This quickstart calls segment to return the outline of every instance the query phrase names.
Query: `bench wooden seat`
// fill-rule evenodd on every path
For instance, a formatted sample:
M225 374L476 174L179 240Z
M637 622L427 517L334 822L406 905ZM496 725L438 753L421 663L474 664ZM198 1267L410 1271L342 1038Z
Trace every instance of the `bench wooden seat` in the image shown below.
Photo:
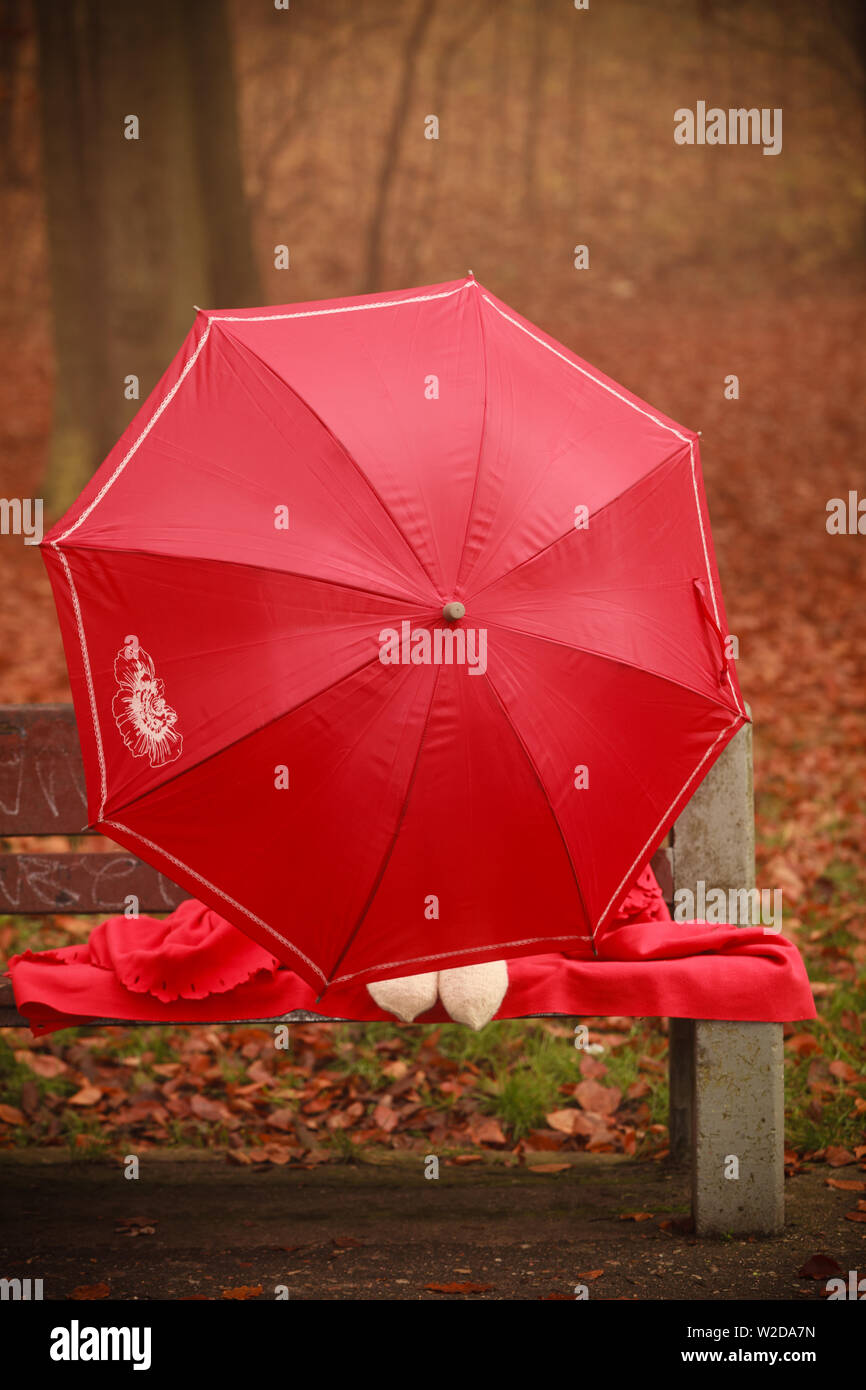
M782 1024L670 1020L670 1138L672 1158L691 1161L694 1225L698 1233L762 1234L782 1230L784 1123ZM84 775L72 705L0 706L0 837L87 837ZM677 888L746 888L754 886L754 826L750 724L738 732L680 816L666 845L654 857L653 868L669 904ZM105 917L121 911L127 894L135 894L142 914L169 913L188 893L129 853L48 848L38 853L20 850L0 853L0 915L44 916L59 913ZM0 1028L28 1026L16 1009L10 979L0 979ZM335 1021L307 1011L296 1011L278 1019L222 1020L226 1023ZM725 1177L730 1154L739 1158L739 1179ZM132 1026L129 1020L103 1019L90 1026Z

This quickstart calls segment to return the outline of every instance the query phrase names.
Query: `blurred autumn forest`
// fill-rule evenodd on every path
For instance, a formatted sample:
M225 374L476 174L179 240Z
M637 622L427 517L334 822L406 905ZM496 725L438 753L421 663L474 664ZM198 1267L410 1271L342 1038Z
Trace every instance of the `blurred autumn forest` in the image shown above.
M759 882L784 889L787 931L812 953L819 993L855 989L866 971L864 832L866 825L866 536L827 534L826 502L855 488L865 497L863 316L866 233L866 10L860 1L618 0L577 11L570 0L293 0L288 10L260 0L0 0L0 199L4 220L0 316L2 495L45 497L49 516L68 504L134 413L123 379L138 374L144 399L176 351L200 306L293 302L475 276L525 315L672 417L700 430L707 492L731 628L740 638L740 681L755 715ZM0 536L0 700L68 700L60 637L37 549ZM783 152L766 157L758 146L677 146L672 113L701 99L709 106L783 109ZM575 245L589 247L589 269L574 269ZM139 117L140 139L123 138L128 115ZM739 377L739 400L724 398L727 375ZM438 116L439 139L425 139L425 117ZM277 246L289 247L290 268L275 269Z

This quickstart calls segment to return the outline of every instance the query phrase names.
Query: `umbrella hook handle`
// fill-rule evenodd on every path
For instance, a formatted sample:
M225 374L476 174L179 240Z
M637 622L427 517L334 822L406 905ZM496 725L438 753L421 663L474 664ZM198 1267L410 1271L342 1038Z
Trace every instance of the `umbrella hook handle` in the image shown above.
M729 658L726 653L725 648L726 638L708 602L706 589L702 580L696 577L693 581L705 618L715 633L718 639L723 663L719 677L719 683L724 684L729 669Z

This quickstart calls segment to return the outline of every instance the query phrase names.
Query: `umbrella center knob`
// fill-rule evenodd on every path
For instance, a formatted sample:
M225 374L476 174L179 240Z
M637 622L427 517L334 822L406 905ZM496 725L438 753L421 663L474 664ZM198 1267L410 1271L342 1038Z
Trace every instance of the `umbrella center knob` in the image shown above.
M449 622L455 622L463 618L465 614L465 607L460 601L452 601L445 604L443 608L443 618Z

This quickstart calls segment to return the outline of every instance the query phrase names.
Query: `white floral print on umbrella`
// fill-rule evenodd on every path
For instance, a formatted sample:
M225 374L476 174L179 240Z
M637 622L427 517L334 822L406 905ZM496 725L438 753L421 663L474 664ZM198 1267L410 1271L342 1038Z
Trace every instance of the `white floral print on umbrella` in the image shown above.
M156 676L153 660L143 648L135 647L133 655L127 655L129 648L123 647L116 655L113 671L119 688L112 701L112 709L117 726L125 744L135 757L148 757L151 768L161 766L178 758L182 750L182 735L176 730L177 712L164 700L164 682Z

